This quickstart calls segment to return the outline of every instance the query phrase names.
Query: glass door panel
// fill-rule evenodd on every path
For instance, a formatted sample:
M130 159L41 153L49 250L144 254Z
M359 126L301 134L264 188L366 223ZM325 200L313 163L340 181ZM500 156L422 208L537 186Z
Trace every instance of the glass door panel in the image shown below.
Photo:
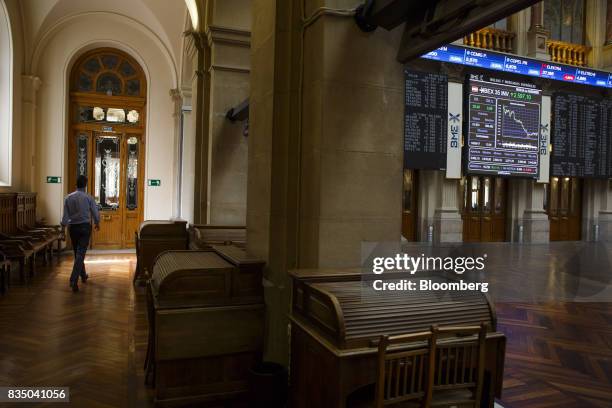
M117 210L119 207L120 174L121 170L120 161L120 141L118 136L97 136L96 141L95 164L95 180L94 187L95 199L101 209L106 210Z
M138 187L139 153L139 139L135 136L131 136L127 138L127 160L126 183L126 208L129 210L134 210L138 208Z
M121 247L123 239L122 229L123 221L123 205L124 199L122 175L125 171L122 162L123 158L122 147L122 135L94 132L94 196L100 211L100 231L93 233L93 243L98 247Z

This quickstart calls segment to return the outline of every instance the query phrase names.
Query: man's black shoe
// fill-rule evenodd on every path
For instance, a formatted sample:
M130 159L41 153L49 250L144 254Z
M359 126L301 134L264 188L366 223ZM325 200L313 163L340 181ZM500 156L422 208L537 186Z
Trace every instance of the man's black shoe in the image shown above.
M75 285L71 285L73 293L74 291L75 293L79 291L79 289L78 284L73 284Z
M89 276L87 275L83 276L85 277L81 277L82 283L86 283L89 278Z

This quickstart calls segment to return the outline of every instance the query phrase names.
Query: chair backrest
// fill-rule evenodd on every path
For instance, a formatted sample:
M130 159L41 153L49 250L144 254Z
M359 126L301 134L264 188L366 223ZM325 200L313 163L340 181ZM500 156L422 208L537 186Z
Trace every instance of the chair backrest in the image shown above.
M438 339L435 354L435 374L433 384L433 393L439 390L469 389L473 391L471 400L475 406L479 406L482 394L484 376L485 354L485 345L487 329L487 325L483 323L479 326L433 327L432 330Z
M433 379L435 363L436 333L431 331L395 336L381 336L378 346L378 373L375 400L375 407L379 408L404 401L413 400L420 401L421 407L427 407L431 400ZM402 344L404 347L393 347Z

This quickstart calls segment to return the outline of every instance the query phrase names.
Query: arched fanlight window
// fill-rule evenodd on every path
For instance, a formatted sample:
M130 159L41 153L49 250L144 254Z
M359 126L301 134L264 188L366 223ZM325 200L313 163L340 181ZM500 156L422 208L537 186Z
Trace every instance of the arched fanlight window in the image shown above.
M11 186L12 153L12 126L13 74L13 60L12 37L9 17L5 2L1 0L0 5L0 65L3 69L0 69L0 186Z
M81 93L94 93L112 96L144 97L146 93L146 83L144 74L139 64L130 56L118 50L110 49L94 50L82 56L77 62L73 71L71 82L71 91Z

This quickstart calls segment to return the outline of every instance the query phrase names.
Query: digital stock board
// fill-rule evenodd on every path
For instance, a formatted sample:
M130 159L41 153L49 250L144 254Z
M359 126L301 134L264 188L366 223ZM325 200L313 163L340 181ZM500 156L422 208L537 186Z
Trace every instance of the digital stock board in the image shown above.
M422 56L421 58L443 62L447 62L480 68L559 81L608 88L612 88L612 73L533 59L486 50L469 48L456 45L445 45Z
M612 130L612 101L603 98L558 92L553 97L552 143L553 147L551 158L551 175L556 176L597 178L612 178L612 141L610 137Z
M480 74L469 74L466 86L467 143L464 148L466 172L470 174L486 174L537 178L539 173L539 146L541 103L541 91L533 84L504 79L490 77Z
M426 73L417 71L405 70L405 108L404 131L404 168L437 170L446 168L447 136L446 138L448 103L448 78L445 74Z

